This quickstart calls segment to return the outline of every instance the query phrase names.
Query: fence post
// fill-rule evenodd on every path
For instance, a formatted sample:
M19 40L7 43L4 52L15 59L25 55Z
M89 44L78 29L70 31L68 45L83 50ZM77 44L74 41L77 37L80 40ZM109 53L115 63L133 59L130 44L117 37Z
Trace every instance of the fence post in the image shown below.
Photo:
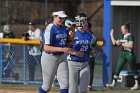
M24 67L24 82L26 82L26 45L24 43L23 48L23 55Z
M0 43L0 83L2 80L2 43Z
M104 28L102 29L104 29L103 33L104 39L103 54L103 83L105 87L105 84L109 83L110 75L110 34L109 36L110 30L110 0L104 0Z

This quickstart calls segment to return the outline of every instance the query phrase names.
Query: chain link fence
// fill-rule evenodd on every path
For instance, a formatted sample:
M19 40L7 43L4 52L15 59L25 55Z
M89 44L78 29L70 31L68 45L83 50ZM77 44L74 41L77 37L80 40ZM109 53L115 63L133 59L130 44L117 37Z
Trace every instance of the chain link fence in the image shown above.
M42 55L34 56L29 55L29 47L33 45L12 44L8 43L0 43L0 82L17 83L24 83L41 84L42 82L42 76L40 60ZM95 60L96 64L95 72L95 76L97 76L97 79L102 78L100 75L102 74L102 47L96 47L97 52ZM96 68L98 68L98 71L96 71ZM101 73L96 73L96 72L100 72ZM98 81L97 83L99 83Z
M0 74L1 78L1 82L9 82L13 83L11 82L22 83L41 83L42 79L41 67L40 60L41 55L35 56L31 56L28 51L29 51L28 47L32 46L31 45L27 45L13 44L9 44L11 43L7 44L1 43L0 46L1 48L0 53L1 57L0 61L1 75Z

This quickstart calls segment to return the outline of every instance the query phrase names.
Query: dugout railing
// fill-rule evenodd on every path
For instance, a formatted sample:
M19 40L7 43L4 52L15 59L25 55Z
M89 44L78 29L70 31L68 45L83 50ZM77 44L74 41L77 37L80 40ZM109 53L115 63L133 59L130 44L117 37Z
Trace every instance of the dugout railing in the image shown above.
M0 82L11 83L22 83L27 84L25 83L38 84L42 84L42 76L40 60L41 56L42 55L38 56L34 56L34 58L31 58L28 52L29 52L29 50L30 46L35 45L40 45L40 41L38 40L30 40L26 41L21 39L9 39L5 38L1 39L0 40ZM96 59L96 64L102 66L103 57L102 56L102 47L101 45L103 44L102 41L97 42L98 45L100 45L96 47L97 53L96 51L96 56L95 61ZM32 65L36 65L35 66L34 80L30 80L29 77L29 62L33 62ZM35 64L34 62L32 61L35 61Z

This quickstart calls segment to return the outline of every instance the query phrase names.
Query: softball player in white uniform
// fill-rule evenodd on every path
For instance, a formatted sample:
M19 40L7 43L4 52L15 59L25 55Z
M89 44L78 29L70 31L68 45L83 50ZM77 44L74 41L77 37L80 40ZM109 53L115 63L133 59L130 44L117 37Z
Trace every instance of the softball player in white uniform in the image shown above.
M84 53L85 54L81 57L80 57L73 55L69 55L68 59L69 75L69 93L78 93L78 85L79 87L79 92L82 93L87 93L88 86L90 77L90 72L88 63L90 51L90 46L93 45L96 40L94 42L92 34L88 31L85 29L87 29L86 25L87 27L87 19L86 14L82 13L79 13L77 17L75 17L76 21L76 25L77 27L75 31L73 45L72 44L72 49L74 49L76 51L80 51Z
M44 46L44 50L42 54L41 60L42 72L43 79L43 83L42 87L38 88L38 93L46 93L51 89L52 83L54 79L55 74L57 73L57 78L59 82L60 86L60 93L68 93L68 69L66 59L66 55L63 53L67 53L72 49L68 48L64 48L66 47L66 37L67 39L66 28L62 24L64 20L67 16L63 11L59 11L57 12L53 12L53 23L50 23L47 27L44 34L44 40L43 38Z

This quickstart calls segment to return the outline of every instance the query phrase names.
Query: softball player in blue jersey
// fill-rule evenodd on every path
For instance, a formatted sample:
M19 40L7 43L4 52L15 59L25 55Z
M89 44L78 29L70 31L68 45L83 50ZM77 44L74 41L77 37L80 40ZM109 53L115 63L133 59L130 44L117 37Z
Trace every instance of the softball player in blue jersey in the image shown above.
M53 12L53 22L49 24L46 28L43 39L44 45L44 51L42 53L41 62L42 70L43 82L42 86L38 88L37 92L40 93L46 93L50 91L52 84L53 81L56 74L57 72L57 78L59 82L60 86L60 93L68 93L68 69L67 58L66 54L70 54L69 53L77 55L81 56L79 55L81 54L82 56L82 53L74 51L70 48L66 48L66 40L67 38L66 27L62 25L64 21L65 17L67 17L67 15L63 12L65 11L56 11L58 12Z
M78 51L84 52L84 55L81 57L73 55L69 55L68 58L69 75L69 93L78 93L78 86L79 88L79 92L82 93L87 93L88 86L90 77L90 72L88 62L90 55L90 51L91 45L93 46L96 40L95 38L95 41L92 35L88 30L87 32L87 18L86 14L82 13L79 13L77 17L75 17L76 24L77 28L75 30L74 39L72 47L73 50Z
M42 54L41 61L42 70L43 82L42 87L38 88L38 93L47 93L51 89L52 83L54 79L55 74L57 73L57 78L59 82L60 86L60 93L68 93L68 69L66 59L66 57L64 53L70 53L68 52L72 50L69 48L65 48L66 46L66 39L67 37L66 30L65 26L62 25L64 20L67 15L63 12L65 11L56 11L58 12L53 12L53 23L50 23L47 27L45 31L43 40L44 44L44 50Z

